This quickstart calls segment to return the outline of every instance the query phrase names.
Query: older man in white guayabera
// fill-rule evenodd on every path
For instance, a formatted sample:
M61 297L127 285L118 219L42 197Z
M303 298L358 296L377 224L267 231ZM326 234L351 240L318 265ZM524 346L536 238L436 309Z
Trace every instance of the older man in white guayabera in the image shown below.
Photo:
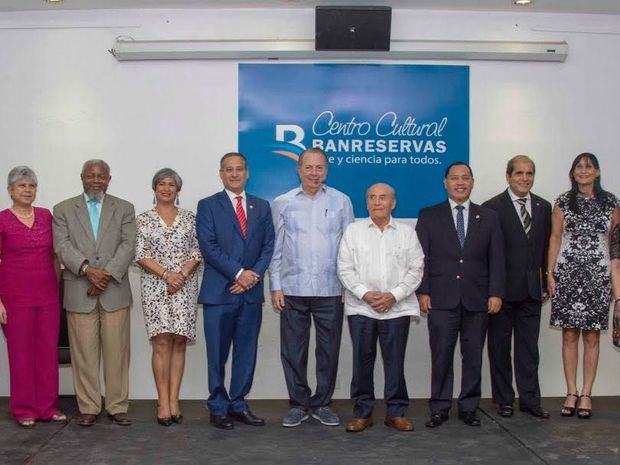
M354 403L353 419L346 427L347 432L359 432L373 425L372 413L374 402L374 366L378 340L380 345L385 374L384 397L387 411L384 424L399 431L413 431L413 424L404 416L409 400L404 373L404 361L411 316L420 315L419 305L415 293L423 277L424 254L413 227L393 219L392 212L396 205L395 189L386 184L375 184L368 189L366 196L367 207L370 217L348 225L341 241L338 262L338 276L346 289L345 300L345 313L348 320L353 348L353 375L351 383L351 397Z

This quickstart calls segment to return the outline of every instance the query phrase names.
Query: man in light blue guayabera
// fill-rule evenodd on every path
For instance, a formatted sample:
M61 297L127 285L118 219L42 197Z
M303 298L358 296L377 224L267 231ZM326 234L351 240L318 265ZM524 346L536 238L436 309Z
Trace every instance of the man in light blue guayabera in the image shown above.
M325 425L334 426L339 425L339 418L330 408L331 399L335 388L343 318L342 288L337 276L336 266L340 239L346 226L354 220L352 205L348 196L324 184L328 171L327 155L321 149L311 148L301 154L298 161L298 172L302 185L278 197L273 202L272 209L276 239L274 254L269 268L272 306L281 313L281 357L290 400L290 409L282 423L285 427L298 426L308 418L308 413ZM307 365L311 320L314 320L316 331L316 389L313 395L307 381Z

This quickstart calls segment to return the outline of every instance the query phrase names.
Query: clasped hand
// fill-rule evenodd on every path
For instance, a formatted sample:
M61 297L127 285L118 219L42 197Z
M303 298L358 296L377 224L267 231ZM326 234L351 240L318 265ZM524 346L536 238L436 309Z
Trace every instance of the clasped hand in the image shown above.
M243 270L229 289L232 294L240 294L254 287L259 282L260 276L255 272L251 270Z
M85 272L86 277L91 284L86 292L90 296L97 296L101 294L107 287L112 276L107 270L93 267L94 266L88 266Z
M181 273L177 272L171 272L169 271L166 276L167 290L170 295L174 294L182 288L185 283L186 279Z
M396 302L395 297L390 292L370 291L365 293L362 299L375 311L379 313L386 313Z

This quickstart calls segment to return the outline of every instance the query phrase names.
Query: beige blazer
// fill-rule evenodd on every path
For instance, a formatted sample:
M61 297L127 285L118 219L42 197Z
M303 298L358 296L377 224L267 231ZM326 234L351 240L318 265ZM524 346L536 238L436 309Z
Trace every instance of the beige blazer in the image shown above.
M98 298L105 311L113 311L132 305L132 296L128 276L128 268L134 259L136 234L135 213L133 205L125 200L106 194L103 201L100 218L98 237L95 241L84 195L80 194L56 205L53 210L53 225L54 249L65 268L63 272L64 288L64 306L67 311L88 313L94 309ZM85 276L79 276L79 269L86 259L92 266L105 269L111 273L112 278L107 288L99 297L86 295L90 283Z

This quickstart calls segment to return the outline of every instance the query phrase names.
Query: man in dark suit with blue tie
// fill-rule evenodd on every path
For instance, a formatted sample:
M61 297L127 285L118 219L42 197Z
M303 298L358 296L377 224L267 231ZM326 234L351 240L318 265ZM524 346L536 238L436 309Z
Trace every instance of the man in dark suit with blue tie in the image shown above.
M211 423L218 428L233 429L233 419L254 426L264 426L264 419L256 417L250 410L245 398L252 385L256 360L258 336L262 318L262 305L264 301L263 276L270 262L274 246L274 229L269 204L264 200L244 193L249 174L246 158L241 153L232 152L224 155L220 161L220 177L224 185L224 190L200 201L197 210L197 235L204 262L204 273L198 301L203 304L204 326L208 363L209 398L207 402ZM231 346L233 344L230 390L225 387L225 366Z
M424 277L417 292L421 311L427 313L432 364L431 395L429 402L431 415L426 427L439 427L447 419L452 400L454 375L453 370L454 349L459 335L462 355L461 391L458 401L459 418L468 426L480 426L480 421L476 414L481 394L481 376L482 356L488 316L500 311L505 282L505 267L503 242L499 221L496 212L470 202L470 196L474 182L471 168L463 162L455 162L448 167L445 173L444 184L448 194L448 200L434 206L422 209L416 227L416 231L425 255Z
M549 413L541 407L540 390L538 376L539 355L538 342L542 302L547 299L546 281L547 257L551 223L551 204L530 192L534 181L535 166L532 160L524 155L517 155L508 162L506 172L508 189L482 204L498 213L505 243L506 267L506 289L501 311L489 318L488 337L488 350L490 365L493 399L498 406L499 416L512 417L515 394L513 387L511 346L514 332L514 370L519 399L519 409L539 418L549 418Z

